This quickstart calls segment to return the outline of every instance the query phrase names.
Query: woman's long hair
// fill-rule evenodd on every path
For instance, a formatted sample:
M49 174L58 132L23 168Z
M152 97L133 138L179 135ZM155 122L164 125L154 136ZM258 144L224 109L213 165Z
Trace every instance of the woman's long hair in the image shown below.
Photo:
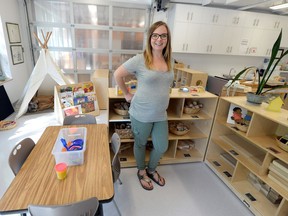
M151 25L151 26L148 31L148 35L146 43L146 48L144 52L145 64L148 69L152 69L153 58L151 42L151 38L152 34L158 27L162 26L162 25L166 27L167 31L167 42L166 46L163 50L162 53L166 63L168 67L168 71L170 71L172 66L171 65L171 36L170 31L166 23L162 21L158 21Z

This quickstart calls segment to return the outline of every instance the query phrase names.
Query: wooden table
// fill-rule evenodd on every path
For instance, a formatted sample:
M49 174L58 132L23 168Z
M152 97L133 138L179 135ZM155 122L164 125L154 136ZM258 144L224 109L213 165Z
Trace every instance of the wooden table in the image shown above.
M101 202L110 201L112 200L114 193L108 137L108 132L107 125L103 124L98 124L94 125L60 126L53 126L47 127L31 153L16 176L0 201L0 213L19 212L27 209L29 204L44 205L60 205L87 199L91 197L97 197ZM54 169L55 161L52 151L56 139L61 128L66 128L68 127L86 127L87 131L86 150L84 154L84 164L77 166L69 166L66 180L58 180Z

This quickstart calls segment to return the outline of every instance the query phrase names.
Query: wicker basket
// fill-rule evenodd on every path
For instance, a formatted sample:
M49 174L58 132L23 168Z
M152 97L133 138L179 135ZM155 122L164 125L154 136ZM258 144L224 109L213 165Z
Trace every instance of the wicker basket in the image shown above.
M202 108L194 108L184 107L184 113L187 114L194 114L198 113L201 109Z
M128 114L128 110L116 109L115 107L114 110L118 115L125 116L129 115Z
M15 121L7 120L2 120L4 121L0 121L0 131L3 130L8 130L14 128L16 126L16 122Z
M170 132L176 135L182 136L188 133L190 130L188 129L182 131L178 131L176 128L172 127L170 127L169 130Z
M131 129L115 129L115 132L118 133L119 137L123 139L129 139L133 138L133 133Z

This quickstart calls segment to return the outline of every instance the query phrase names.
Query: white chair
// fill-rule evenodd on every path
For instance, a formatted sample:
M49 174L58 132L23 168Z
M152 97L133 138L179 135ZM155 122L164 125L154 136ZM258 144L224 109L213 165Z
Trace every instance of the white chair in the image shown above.
M31 216L84 216L82 215L89 216L94 216L96 213L99 207L99 202L97 198L93 197L92 198L85 200L69 204L61 205L46 205L48 206L42 205L32 205L32 204L28 206L28 212L29 212Z
M121 185L122 183L122 182L120 178L121 169L121 165L119 156L119 152L121 144L121 140L118 134L117 133L113 133L111 140L111 147L114 153L114 155L112 161L112 169L113 181L114 183L118 180ZM121 214L120 210L117 205L117 204L113 198L113 203L114 203L119 214L120 216Z
M63 125L74 125L91 124L97 124L97 122L95 116L94 116L90 114L81 114L77 115L73 115L67 116L64 118Z

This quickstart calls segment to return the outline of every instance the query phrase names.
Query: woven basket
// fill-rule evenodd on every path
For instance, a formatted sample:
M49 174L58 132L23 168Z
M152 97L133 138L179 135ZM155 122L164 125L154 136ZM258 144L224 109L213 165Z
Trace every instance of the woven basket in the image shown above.
M119 137L123 139L129 139L133 138L133 133L131 129L115 129L115 132L118 133Z
M194 114L198 113L201 109L202 108L196 108L192 109L194 108L184 107L184 113L187 114Z
M170 132L176 135L182 136L186 134L190 131L189 129L181 131L179 131L175 128L171 127L169 129Z
M181 136L185 135L186 134L190 131L188 127L186 125L186 129L182 131L181 129L181 131L177 130L177 129L174 125L170 125L169 130L170 132L176 135Z
M15 121L7 120L2 120L4 121L0 121L0 131L3 130L8 130L14 128L16 126L16 122Z
M119 115L123 116L127 116L128 114L128 110L123 110L114 108L114 111Z

